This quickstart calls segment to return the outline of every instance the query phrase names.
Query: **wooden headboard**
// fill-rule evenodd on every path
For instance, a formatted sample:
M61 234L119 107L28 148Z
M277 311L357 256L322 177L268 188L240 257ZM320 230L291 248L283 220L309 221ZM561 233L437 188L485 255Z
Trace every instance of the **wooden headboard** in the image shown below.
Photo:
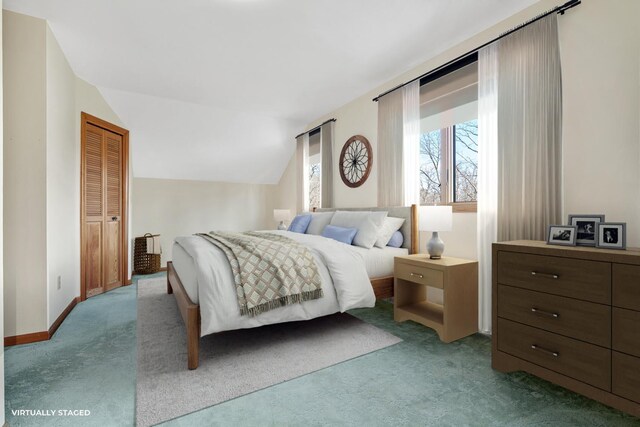
M409 207L387 207L359 208L320 208L314 209L314 212L330 212L339 210L346 211L387 211L389 216L394 217L403 218L406 220L400 230L403 234L404 240L402 247L408 249L410 254L414 254L418 253L419 249L418 211L418 206L415 204Z

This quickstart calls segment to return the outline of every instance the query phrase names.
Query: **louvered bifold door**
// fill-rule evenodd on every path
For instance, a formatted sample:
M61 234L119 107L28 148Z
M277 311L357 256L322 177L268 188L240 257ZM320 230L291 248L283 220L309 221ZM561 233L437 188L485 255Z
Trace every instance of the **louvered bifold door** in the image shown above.
M124 283L121 260L123 252L122 208L123 182L123 136L87 123L85 127L83 173L83 226L84 274L86 297L90 297L120 286Z
M104 156L103 129L87 124L85 130L84 161L83 173L84 177L83 199L84 211L84 243L84 272L86 295L88 297L104 292L104 276L102 268L104 255L103 248L103 222L105 213L104 204L104 183L103 172Z
M106 192L105 199L106 213L104 221L105 244L104 259L105 283L106 291L122 285L121 262L122 250L121 229L122 171L122 136L105 130L104 132L106 149L105 175L106 185Z

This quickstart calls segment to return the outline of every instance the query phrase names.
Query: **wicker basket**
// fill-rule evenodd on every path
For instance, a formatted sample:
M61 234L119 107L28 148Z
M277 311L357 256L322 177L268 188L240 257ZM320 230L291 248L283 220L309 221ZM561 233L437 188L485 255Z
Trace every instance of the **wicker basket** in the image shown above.
M134 251L134 274L151 274L160 271L161 261L161 254L147 254L147 238L158 236L148 233L143 236L135 238Z

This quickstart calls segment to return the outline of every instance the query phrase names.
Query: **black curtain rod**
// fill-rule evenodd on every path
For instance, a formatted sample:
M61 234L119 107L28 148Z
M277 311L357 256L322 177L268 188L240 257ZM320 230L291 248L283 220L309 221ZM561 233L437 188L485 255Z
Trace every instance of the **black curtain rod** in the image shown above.
M422 79L440 71L443 69L476 53L483 48L543 18L553 13L557 13L563 15L565 11L581 4L581 0L571 0L550 10L518 26L479 46L426 73L393 88L379 95L372 100L376 102L383 96L388 94L417 80Z
M334 122L337 120L334 118L330 118L332 119L329 119L317 126L307 131L301 133L296 136L295 139L296 139L305 134L308 133L314 132L316 130L320 129L321 127L322 126L330 122Z

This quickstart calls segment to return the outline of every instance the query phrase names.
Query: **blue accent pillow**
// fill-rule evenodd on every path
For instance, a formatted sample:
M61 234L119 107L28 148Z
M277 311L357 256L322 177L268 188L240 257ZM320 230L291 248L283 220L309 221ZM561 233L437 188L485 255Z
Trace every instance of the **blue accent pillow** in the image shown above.
M387 246L391 247L398 248L402 247L403 241L404 241L402 233L399 231L395 231L388 243L387 242Z
M346 244L351 245L355 236L359 230L355 228L348 228L331 225L328 225L323 229L322 236L333 239Z
M309 213L304 215L297 215L292 221L289 227L288 226L288 231L304 234L306 231L311 221L312 217Z

